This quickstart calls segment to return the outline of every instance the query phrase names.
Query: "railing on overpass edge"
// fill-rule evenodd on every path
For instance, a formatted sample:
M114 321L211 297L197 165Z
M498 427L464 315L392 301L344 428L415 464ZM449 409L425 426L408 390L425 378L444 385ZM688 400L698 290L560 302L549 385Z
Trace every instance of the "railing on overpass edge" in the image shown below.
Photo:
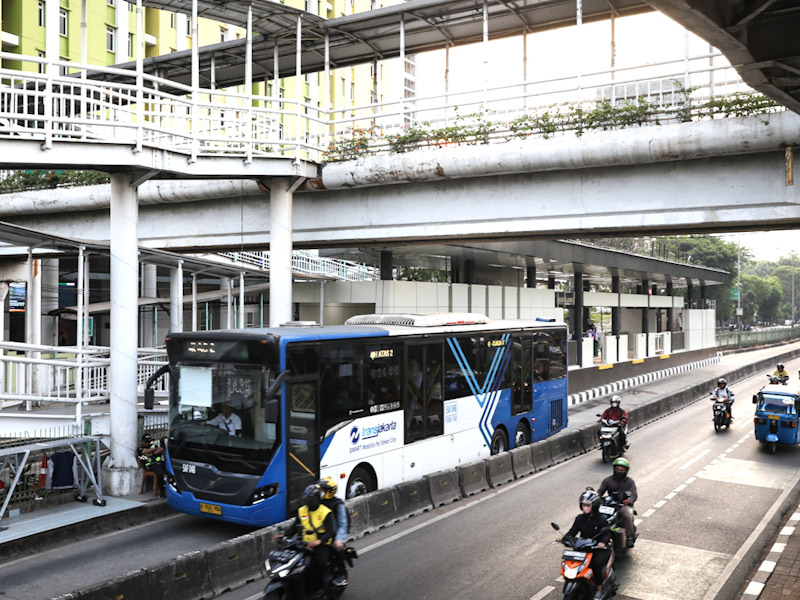
M147 146L183 154L192 159L207 156L236 156L244 159L286 157L317 161L350 159L368 153L404 151L418 146L499 142L534 135L545 137L570 131L580 134L587 129L641 126L783 110L761 96L740 96L752 92L728 63L715 65L719 52L648 65L578 74L540 81L518 81L491 88L414 97L326 111L315 102L202 88L195 99L191 87L150 75L143 75L143 88L137 88L135 71L58 60L50 63L44 58L0 51L0 60L17 64L21 69L0 68L0 138L38 140L47 148L62 140L92 143L122 143L137 149ZM109 82L86 79L87 71L114 75L119 81Z
M738 348L778 343L791 340L800 339L800 326L777 326L746 331L741 329L737 329L732 331L718 331L716 334L716 340L718 348L723 349Z

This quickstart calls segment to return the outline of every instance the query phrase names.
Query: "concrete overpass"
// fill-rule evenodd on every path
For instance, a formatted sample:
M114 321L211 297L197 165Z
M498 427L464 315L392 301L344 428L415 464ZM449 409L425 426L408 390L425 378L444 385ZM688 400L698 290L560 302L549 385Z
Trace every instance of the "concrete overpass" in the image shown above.
M622 235L754 230L800 227L800 196L795 185L792 147L800 144L800 115L785 112L768 115L589 133L580 138L568 135L553 139L529 139L519 143L485 147L459 147L375 157L326 165L310 191L295 194L293 208L293 246L319 248L470 239L485 240ZM140 188L139 239L143 246L171 249L267 247L271 243L269 199L255 182L161 182L144 183ZM0 219L62 236L109 240L107 187L12 194L0 205Z

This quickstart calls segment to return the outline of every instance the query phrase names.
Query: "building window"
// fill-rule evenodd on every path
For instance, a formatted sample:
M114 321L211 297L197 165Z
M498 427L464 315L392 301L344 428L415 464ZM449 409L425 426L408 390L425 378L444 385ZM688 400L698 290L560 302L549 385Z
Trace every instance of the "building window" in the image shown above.
M45 71L45 64L43 63L39 63L38 66L38 73L43 74ZM46 55L44 51L40 50L37 51L38 56L40 59L44 59Z
M128 33L128 55L129 57L133 57L135 53L134 36L132 33Z
M312 100L308 97L304 97L303 101L304 103L303 110L304 114L308 114L309 112L309 106Z
M63 77L67 76L68 72L68 67L64 65L60 65L62 66L59 66L59 75ZM66 58L62 57L59 59L63 62L67 62L69 60Z
M111 52L115 52L116 44L116 29L110 26L107 26L106 31L106 45L107 51Z
M172 12L170 14L170 28L173 29L175 28L175 14L176 13Z
M45 24L45 10L43 1L39 1L38 6L38 25L43 28Z
M107 5L112 7L116 6L116 0L107 0Z
M129 1L128 4L128 8L129 12L135 12L135 6L133 3Z
M187 35L190 36L192 35L192 18L190 15L186 15L186 27Z
M355 83L351 81L350 84L349 99L352 103L355 99Z
M228 29L221 26L220 31L220 42L224 42L227 40L228 34Z
M68 12L64 9L59 9L59 32L61 36L66 36L68 32Z

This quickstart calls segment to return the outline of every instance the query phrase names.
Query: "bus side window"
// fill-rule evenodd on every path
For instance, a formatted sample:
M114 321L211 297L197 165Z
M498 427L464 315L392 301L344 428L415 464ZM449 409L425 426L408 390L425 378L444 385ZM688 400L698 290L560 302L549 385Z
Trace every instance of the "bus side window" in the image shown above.
M363 369L363 345L343 345L330 343L321 345L320 352L321 371L320 376L320 401L322 432L340 422L364 416Z
M443 378L442 355L442 347L440 343L425 345L425 419L426 423L425 432L425 437L429 437L443 434L444 427L442 382Z

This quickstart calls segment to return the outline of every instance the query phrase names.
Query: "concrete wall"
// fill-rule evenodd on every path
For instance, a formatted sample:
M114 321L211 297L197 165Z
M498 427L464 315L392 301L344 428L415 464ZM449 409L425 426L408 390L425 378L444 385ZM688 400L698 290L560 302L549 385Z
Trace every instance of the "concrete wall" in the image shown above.
M693 350L715 346L716 344L715 331L715 309L684 309L683 314L683 320L684 342L686 350Z

